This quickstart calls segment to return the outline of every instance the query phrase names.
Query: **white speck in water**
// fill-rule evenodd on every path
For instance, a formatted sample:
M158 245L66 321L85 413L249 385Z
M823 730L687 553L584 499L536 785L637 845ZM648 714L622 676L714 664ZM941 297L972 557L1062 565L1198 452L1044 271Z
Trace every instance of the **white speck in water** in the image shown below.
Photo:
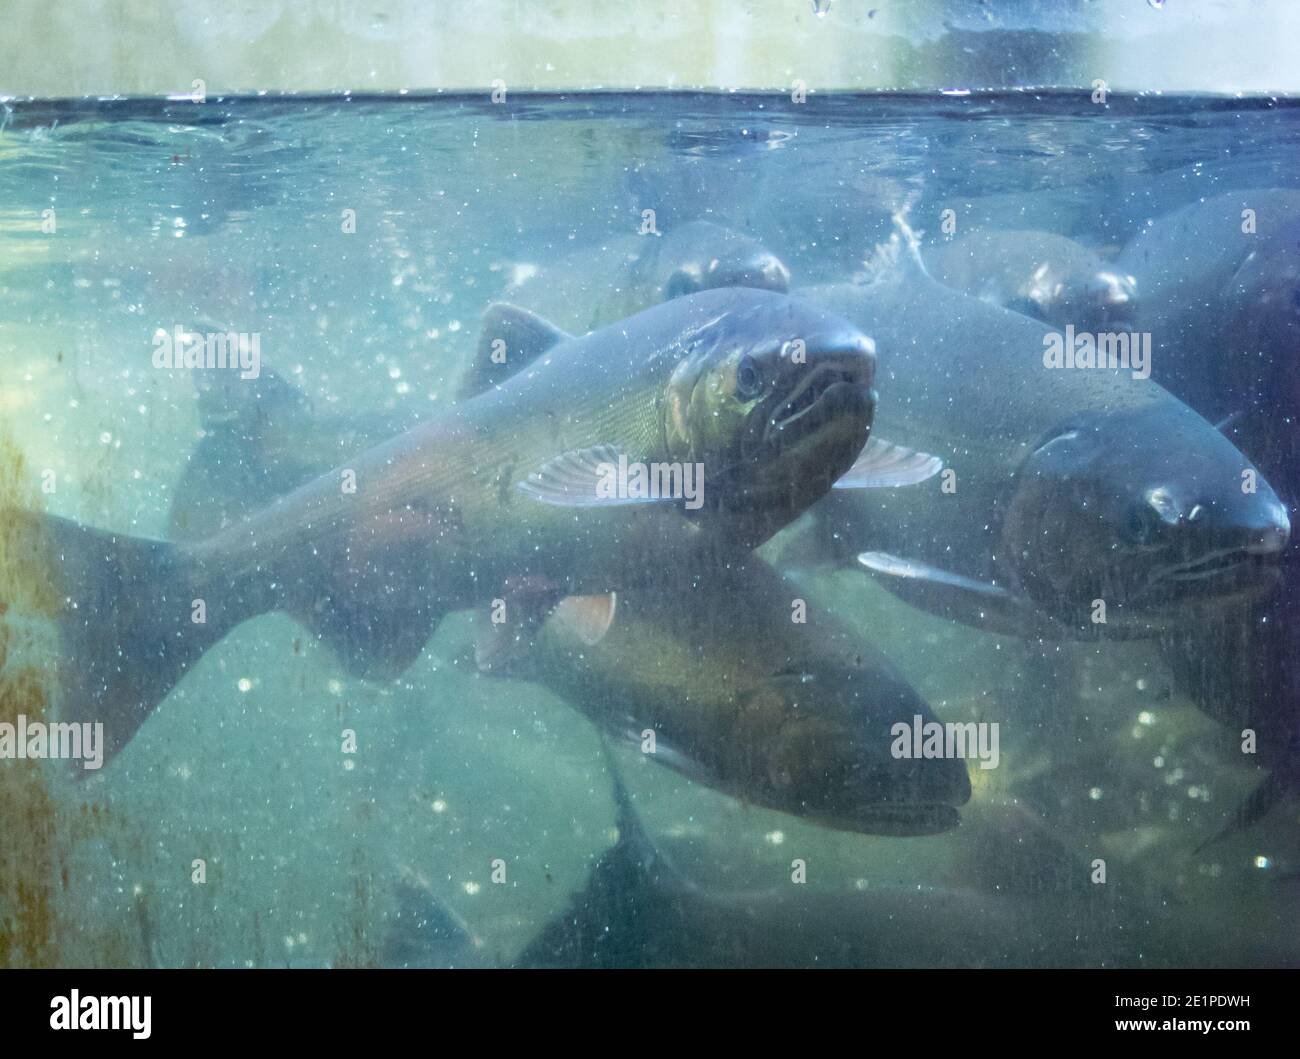
M779 845L783 844L785 837L783 832L779 830L775 830L765 834L765 841L772 845Z
M1155 715L1149 711L1143 711L1139 713L1138 720L1141 725L1151 727L1155 722Z
M106 445L112 443L112 434L106 431L101 433L99 437L100 443Z
M446 811L447 807L447 802L441 799L436 799L431 804L432 811L437 814L440 814Z
M1092 787L1088 793L1089 798L1094 801L1098 801L1102 799L1103 795L1103 790L1099 787Z
M327 689L329 693L336 696L342 693L343 687L342 683L336 679L330 679L327 683Z
M248 678L244 678L240 678L237 684L239 691L245 693L252 689L252 681Z
M464 891L469 895L475 895L479 893L481 886L479 883L472 881L468 881L463 884Z
M1264 855L1257 855L1253 861L1254 865L1257 869L1264 870L1269 869L1272 865L1271 859Z

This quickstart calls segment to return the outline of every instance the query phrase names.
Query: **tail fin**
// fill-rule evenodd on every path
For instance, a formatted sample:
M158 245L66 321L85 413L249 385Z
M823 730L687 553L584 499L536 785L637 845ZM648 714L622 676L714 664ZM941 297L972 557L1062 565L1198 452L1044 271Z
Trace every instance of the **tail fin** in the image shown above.
M890 215L894 230L886 242L877 244L864 262L861 278L868 283L906 279L929 275L921 256L919 235L909 226L908 217L917 196L913 193Z
M1195 853L1199 854L1208 848L1252 826L1264 818L1289 793L1293 792L1297 785L1296 777L1300 770L1300 733L1294 735L1284 752L1265 777L1236 809L1230 821L1220 830L1196 847Z
M170 543L115 534L51 516L18 511L11 518L22 561L45 561L60 604L55 617L63 644L60 672L60 721L103 723L105 762L121 750L153 710L185 674L190 666L247 614L225 604L208 607L191 561L179 547Z

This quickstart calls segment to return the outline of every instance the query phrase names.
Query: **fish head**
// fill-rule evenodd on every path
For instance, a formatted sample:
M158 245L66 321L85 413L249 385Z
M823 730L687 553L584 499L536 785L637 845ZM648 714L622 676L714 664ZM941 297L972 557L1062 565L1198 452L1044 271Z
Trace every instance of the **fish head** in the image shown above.
M735 511L782 509L796 515L821 496L850 468L868 440L876 404L874 342L848 321L789 296L752 290L730 289L689 296L694 305L708 304L707 319L682 337L681 357L668 382L664 411L664 436L672 458L702 463L713 504Z
M1291 527L1286 509L1265 479L1223 434L1182 403L1171 401L1072 417L1050 431L1034 448L1018 472L1005 525L1003 545L1020 587L1051 615L1074 626L1096 623L1096 600L1105 602L1108 625L1118 618L1163 627L1185 606L1219 606L1264 594L1275 585Z
M948 831L959 824L958 808L970 800L971 788L965 762L949 758L896 757L894 725L936 720L926 703L904 680L879 666L815 665L773 673L747 694L741 705L745 716L779 718L779 723L756 726L766 737L745 750L759 755L769 795L768 804L841 830L880 835L927 835Z
M1137 283L1135 277L1113 268L1103 267L1089 273L1083 281L1079 321L1075 323L1076 329L1085 329L1093 332L1108 331L1126 332L1132 330L1132 323L1138 311L1137 296Z
M1107 265L1089 252L1077 261L1041 264L1017 289L1005 306L1024 315L1061 327L1070 324L1080 331L1128 331L1137 309L1137 285L1134 277Z
M790 272L782 260L757 240L740 232L710 222L694 221L668 229L658 242L652 280L664 300L715 288L740 287L785 292L789 287Z

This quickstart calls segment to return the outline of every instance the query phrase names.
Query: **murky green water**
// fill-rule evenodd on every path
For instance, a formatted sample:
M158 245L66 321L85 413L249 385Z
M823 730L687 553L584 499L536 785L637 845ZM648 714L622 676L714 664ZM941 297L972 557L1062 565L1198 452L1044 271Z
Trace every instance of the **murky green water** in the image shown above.
M595 97L270 102L0 104L0 411L9 498L119 533L166 537L172 500L201 425L190 373L152 367L154 333L204 321L260 335L262 360L301 387L321 414L415 421L446 407L478 338L480 314L525 269L561 261L580 270L589 246L637 233L649 208L661 230L702 217L757 236L789 265L793 286L847 279L891 232L890 214L906 207L919 228L950 206L973 225L1051 229L1108 252L1124 244L1146 220L1220 190L1294 184L1300 126L1294 108L1239 101L1115 100L1106 112L1056 98L827 98L796 106L783 97ZM614 807L596 728L537 684L477 674L467 658L468 619L447 618L417 662L391 683L355 679L293 619L279 613L245 623L204 656L117 759L89 780L69 784L57 769L6 763L0 902L9 965L315 966L381 962L398 879L415 877L470 925L490 958L506 963L585 886L593 861L614 841ZM924 838L871 837L833 831L721 795L621 749L618 757L650 830L702 886L733 895L788 883L793 858L808 863L808 889L847 901L878 886L962 888L1018 901L1052 893L1057 842L1085 863L1104 857L1136 917L1147 907L1175 919L1142 948L1141 962L1297 962L1297 812L1293 797L1248 831L1196 854L1260 777L1236 752L1233 732L1198 711L1149 642L1036 645L974 632L909 609L853 570L810 573L810 590L880 647L944 720L1001 720L1001 767L971 773L975 792L957 832ZM57 696L60 659L41 614L6 613L5 715ZM806 919L792 962L819 963L819 923ZM1088 913L1059 897L1058 918L1086 930ZM917 929L961 934L964 924L920 916ZM357 732L357 753L342 753L343 730ZM493 860L507 863L507 883L492 882Z

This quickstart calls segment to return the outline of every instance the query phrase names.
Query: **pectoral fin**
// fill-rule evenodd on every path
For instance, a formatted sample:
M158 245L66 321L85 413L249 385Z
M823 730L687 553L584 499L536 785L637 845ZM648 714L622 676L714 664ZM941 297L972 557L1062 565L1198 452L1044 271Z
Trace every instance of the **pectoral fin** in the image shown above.
M917 484L930 478L942 469L942 460L937 457L873 437L849 470L834 483L833 489L848 489L893 487Z
M610 445L600 445L562 454L548 461L518 484L519 489L535 499L552 505L577 508L618 506L679 501L671 496L618 495L630 491L616 488L616 476L619 467L620 453Z
M613 624L617 607L617 593L611 592L600 595L566 597L557 604L547 621L548 625L561 631L566 635L574 637L587 646L594 646L601 642Z
M882 552L863 552L858 557L859 564L881 578L883 584L896 596L919 609L991 632L1025 637L1040 636L1059 637L1059 632L1053 633L1049 623L1040 617L1032 603L995 584L974 579L921 562L908 560Z

